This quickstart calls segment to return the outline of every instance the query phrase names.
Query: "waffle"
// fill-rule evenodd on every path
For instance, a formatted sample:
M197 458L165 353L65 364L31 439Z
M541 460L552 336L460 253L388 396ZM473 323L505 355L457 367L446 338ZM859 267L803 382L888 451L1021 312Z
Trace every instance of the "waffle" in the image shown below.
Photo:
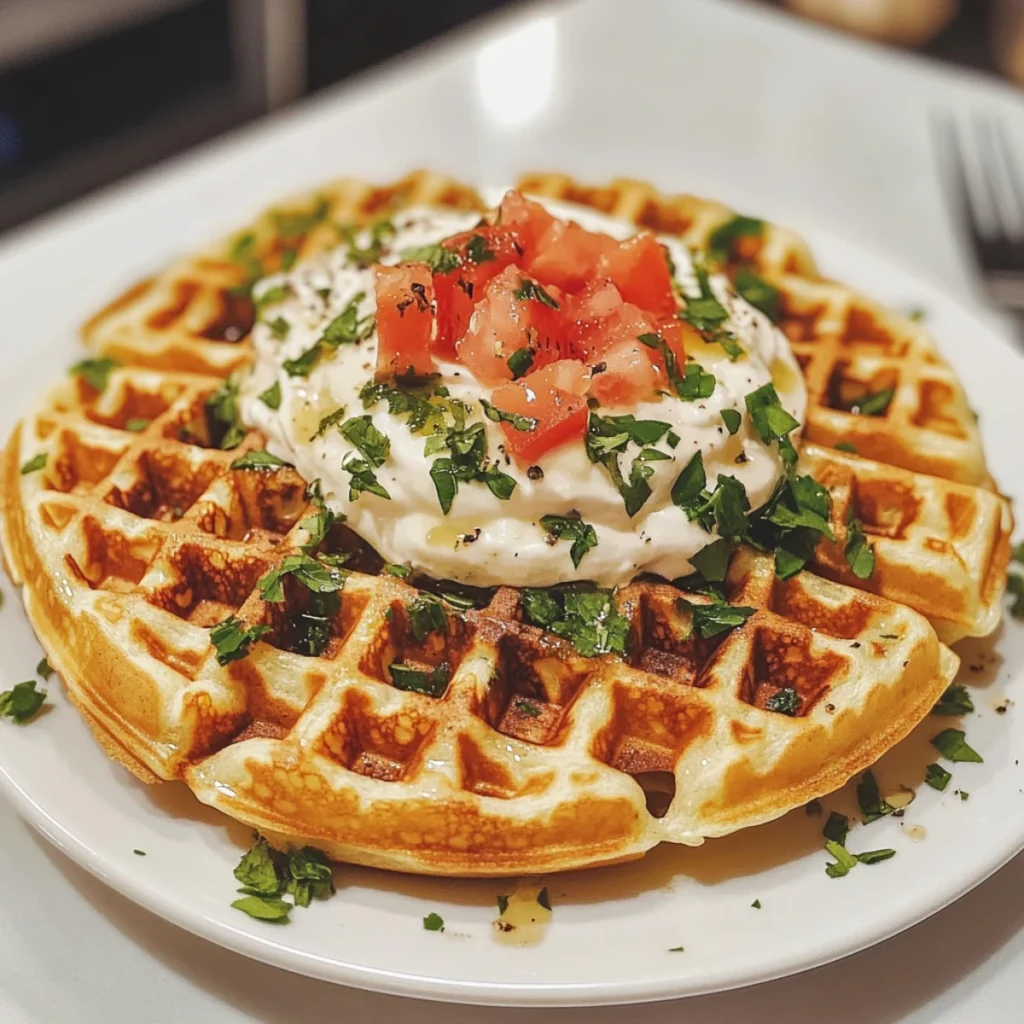
M226 376L245 363L251 354L248 339L255 315L248 288L254 280L342 243L344 227L370 223L403 206L422 205L464 209L483 208L475 190L440 175L421 171L382 187L351 179L340 179L312 193L296 196L264 212L253 223L197 255L180 259L152 278L141 281L92 317L82 329L84 343L98 354L127 364Z
M350 570L322 657L296 654L293 622L308 609L309 591L286 576L282 603L266 604L256 580L307 543L305 483L289 468L261 472L229 468L233 459L265 442L252 431L232 453L212 448L200 425L205 401L220 382L208 376L124 367L113 372L102 394L80 377L63 381L16 430L4 455L3 542L8 562L47 654L105 747L144 779L183 779L200 799L259 829L280 845L313 844L338 859L411 872L483 876L560 870L628 860L663 842L691 844L774 818L841 785L901 738L924 716L953 677L958 662L921 614L879 596L804 572L784 582L775 577L771 557L740 548L729 566L726 600L755 610L740 628L706 639L694 628L692 608L709 600L662 583L635 582L615 595L630 636L629 656L584 657L567 641L524 622L521 593L503 587L481 608L446 612L443 627L417 639L408 614L420 591L380 572L380 563L337 524L324 542L329 553L348 553ZM269 627L246 658L218 665L209 629L232 613L247 625ZM394 686L396 661L431 671L446 662L437 697ZM23 474L18 467L45 453L44 468Z

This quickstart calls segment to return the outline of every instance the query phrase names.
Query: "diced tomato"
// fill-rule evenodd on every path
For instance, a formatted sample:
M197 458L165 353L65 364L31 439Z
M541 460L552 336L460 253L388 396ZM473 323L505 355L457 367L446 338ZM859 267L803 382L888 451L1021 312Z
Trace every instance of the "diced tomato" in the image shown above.
M597 262L596 271L600 276L610 278L617 287L624 300L660 317L670 316L677 308L672 289L672 281L664 248L652 234L646 232L621 242L614 248L603 252Z
M431 351L431 339L434 317L432 306L433 290L430 268L426 263L409 263L396 266L374 265L377 311L378 349L376 373L378 379L410 372L420 375L432 374L434 367Z
M502 199L498 212L498 225L514 234L523 252L523 262L528 263L536 253L541 238L556 219L539 203L529 199L518 191L510 190Z
M657 333L657 321L638 307L630 303L624 303L608 315L587 324L579 336L584 359L591 363L604 359L607 352L614 346L624 342L634 343L641 334Z
M563 360L528 375L521 380L501 386L492 394L492 402L500 410L536 419L536 428L524 432L507 423L502 422L507 452L522 466L532 465L541 457L556 448L584 437L587 429L589 413L584 392L589 379L585 367L576 360ZM556 381L572 388L572 392L553 385Z
M602 255L615 249L618 243L609 235L587 231L576 223L554 220L540 239L537 253L527 265L529 272L546 284L553 284L569 291L575 291L581 288L594 276L598 262Z
M660 375L653 364L646 346L639 341L626 339L616 342L602 354L600 363L595 367L589 391L604 405L631 405L651 397L661 384ZM602 365L604 370L596 372Z
M512 379L513 375L507 361L515 352L528 347L534 354L532 366L536 369L560 357L562 340L567 333L561 308L563 296L555 286L544 290L554 307L524 292L524 276L518 268L510 265L491 281L470 320L468 330L456 346L460 360L482 383L493 386Z
M459 265L447 274L435 274L433 279L437 306L438 327L434 345L435 351L439 357L452 360L456 358L456 343L464 336L475 305L482 298L488 282L508 266L520 260L521 254L515 234L501 227L482 225L475 229L453 236L442 243L444 247L458 254L460 261Z

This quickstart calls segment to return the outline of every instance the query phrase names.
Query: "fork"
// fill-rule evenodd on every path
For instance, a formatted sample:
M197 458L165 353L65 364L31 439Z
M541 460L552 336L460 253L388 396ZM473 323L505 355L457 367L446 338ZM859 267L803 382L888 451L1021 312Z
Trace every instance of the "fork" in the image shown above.
M1024 317L1024 181L1018 172L1018 165L1001 125L995 119L974 119L969 133L959 132L952 118L940 117L935 120L936 138L946 189L962 234L969 244L983 288L993 303ZM974 138L973 159L970 141L970 135Z

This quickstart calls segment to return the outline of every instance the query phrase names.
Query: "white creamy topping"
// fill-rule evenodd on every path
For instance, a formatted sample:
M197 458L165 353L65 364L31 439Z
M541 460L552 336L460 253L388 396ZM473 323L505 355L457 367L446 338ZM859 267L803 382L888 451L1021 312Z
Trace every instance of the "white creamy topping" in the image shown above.
M483 482L461 483L449 515L443 515L428 469L435 456L424 456L425 434L411 434L404 416L389 414L386 401L364 410L358 391L374 377L377 336L327 352L307 378L284 373L282 362L298 357L316 343L324 328L361 291L360 316L375 313L373 271L348 264L345 246L260 283L256 296L279 284L289 285L290 297L264 309L252 335L258 360L252 376L243 386L242 419L266 433L269 451L293 464L307 480L320 479L327 504L388 561L408 565L434 577L476 585L544 586L585 578L606 586L623 584L642 571L673 578L692 572L690 558L715 539L671 502L670 488L696 451L701 450L710 490L720 474L735 476L745 487L752 509L765 503L784 470L775 445L763 445L746 414L744 396L773 380L785 409L803 423L807 392L786 338L763 315L733 293L725 277L712 277L712 289L731 314L727 325L747 354L731 362L719 344L688 345L688 355L718 379L712 397L694 402L659 396L630 408L600 407L600 416L624 414L668 423L681 440L673 451L663 439L656 445L672 458L651 463L651 496L631 520L605 468L589 460L582 442L568 443L538 460L544 477L534 480L515 463L501 457L502 427L484 418L478 399L491 396L462 365L439 362L440 379L453 396L473 405L471 420L485 423L489 459L502 458L500 468L517 482L509 500L499 500ZM334 426L314 440L320 420L341 406L347 418L367 414L390 442L390 457L375 473L391 500L363 492L350 499L350 475L341 466L356 451ZM435 242L476 225L478 214L414 208L397 214L382 263L396 263L402 250ZM598 542L574 568L568 539L552 543L539 519L576 511L595 528ZM637 229L572 205L544 202L552 213L624 239ZM677 240L664 238L685 293L700 294L689 253ZM281 389L280 407L274 411L256 396L277 381ZM720 412L732 409L744 414L738 433L730 437ZM619 460L625 478L639 449L632 442Z

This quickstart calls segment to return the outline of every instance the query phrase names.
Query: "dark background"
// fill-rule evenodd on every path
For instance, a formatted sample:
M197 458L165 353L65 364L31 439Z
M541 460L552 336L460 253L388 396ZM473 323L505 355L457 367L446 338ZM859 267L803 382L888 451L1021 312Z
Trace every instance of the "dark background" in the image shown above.
M270 109L329 86L474 20L517 5L521 0L304 0L134 0L76 0L83 5L109 6L113 13L103 21L53 45L44 41L72 0L0 0L0 233L102 185L262 115ZM990 0L964 0L958 19L923 50L930 56L993 72L990 42ZM267 43L252 26L274 4L298 12L294 80L279 96L264 81ZM39 18L38 44L4 52L5 23L11 39L18 18ZM289 42L283 55L286 66L293 49Z

